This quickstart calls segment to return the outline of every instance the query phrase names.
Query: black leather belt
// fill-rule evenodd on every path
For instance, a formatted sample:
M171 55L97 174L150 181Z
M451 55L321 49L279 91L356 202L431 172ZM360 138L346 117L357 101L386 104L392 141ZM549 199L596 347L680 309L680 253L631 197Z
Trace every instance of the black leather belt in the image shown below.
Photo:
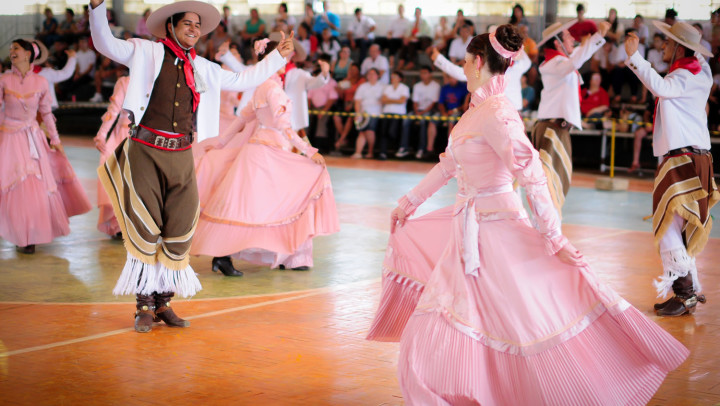
M693 147L685 147L681 148L675 149L669 151L663 156L668 157L677 156L685 154L696 154L701 155L709 153L711 151L704 149L700 149Z
M130 135L133 140L138 141L146 145L156 148L164 150L180 151L189 149L192 145L192 135L182 135L178 137L168 137L162 136L139 126L135 126L130 129Z

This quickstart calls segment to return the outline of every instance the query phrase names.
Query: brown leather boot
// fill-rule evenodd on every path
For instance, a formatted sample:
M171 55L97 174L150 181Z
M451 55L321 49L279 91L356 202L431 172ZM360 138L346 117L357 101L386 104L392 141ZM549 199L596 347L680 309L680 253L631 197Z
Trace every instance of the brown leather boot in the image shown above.
M689 296L681 296L675 295L670 299L668 304L656 311L657 316L665 316L672 317L685 315L694 313L698 302L705 303L706 299L704 295L693 294Z
M140 333L145 333L152 330L152 325L155 314L155 301L152 295L138 295L136 297L135 330Z
M169 292L168 293L154 294L156 309L156 315L158 319L162 321L167 325L173 327L190 327L190 322L182 319L176 315L170 306L170 302L175 293Z

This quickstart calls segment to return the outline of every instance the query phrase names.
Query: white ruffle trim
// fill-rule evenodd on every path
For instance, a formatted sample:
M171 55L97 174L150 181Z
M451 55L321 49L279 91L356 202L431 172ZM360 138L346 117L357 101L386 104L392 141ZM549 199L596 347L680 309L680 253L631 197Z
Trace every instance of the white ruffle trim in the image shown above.
M202 289L200 282L190 264L183 270L175 271L167 268L159 262L152 265L144 263L135 257L128 253L126 262L119 279L113 291L113 295L133 295L137 294L148 295L155 293L163 293L172 292L183 297L188 297L193 296Z
M698 278L695 258L688 255L685 246L660 253L664 271L663 275L653 283L658 293L658 297L664 297L672 292L672 286L674 281L681 277L685 277L690 273L693 283L693 287L696 292L700 292L702 289Z

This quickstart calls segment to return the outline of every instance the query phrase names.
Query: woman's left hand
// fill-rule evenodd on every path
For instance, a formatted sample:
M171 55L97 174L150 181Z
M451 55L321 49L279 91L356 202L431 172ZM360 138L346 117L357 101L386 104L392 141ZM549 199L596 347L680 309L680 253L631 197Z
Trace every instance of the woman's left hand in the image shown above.
M406 223L407 216L406 212L400 207L396 207L391 214L391 233L395 232L397 226L401 227Z
M318 153L315 153L310 159L317 164L324 166L326 165L325 161L322 155Z
M563 263L574 266L579 267L588 265L580 251L575 248L572 244L568 242L564 247L559 250L556 254Z

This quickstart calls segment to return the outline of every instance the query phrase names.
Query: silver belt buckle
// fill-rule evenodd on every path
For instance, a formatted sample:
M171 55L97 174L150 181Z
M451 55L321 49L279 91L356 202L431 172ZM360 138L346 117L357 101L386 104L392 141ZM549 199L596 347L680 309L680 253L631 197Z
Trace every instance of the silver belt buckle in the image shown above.
M156 137L154 141L154 145L161 148L166 148L167 142L167 138L166 138L162 136L156 135Z
M178 149L179 145L179 139L177 138L166 138L166 148L171 149Z

